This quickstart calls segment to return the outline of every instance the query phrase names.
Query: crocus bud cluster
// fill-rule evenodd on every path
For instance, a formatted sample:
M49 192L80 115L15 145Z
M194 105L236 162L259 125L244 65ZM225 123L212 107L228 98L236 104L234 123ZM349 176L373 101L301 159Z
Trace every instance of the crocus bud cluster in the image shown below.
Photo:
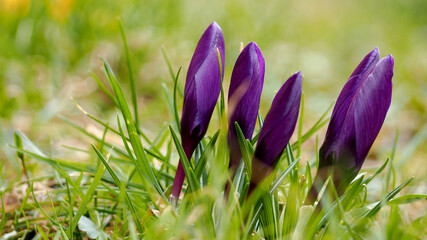
M393 69L393 59L391 55L379 60L379 51L377 47L366 56L347 81L336 103L327 132L325 140L319 152L320 157L319 170L315 181L324 181L329 174L333 174L335 183L342 191L358 173L383 123L391 101L391 97ZM188 70L184 93L184 99L181 122L181 136L183 148L188 159L190 159L194 151L206 132L221 89L221 85L224 75L224 70L221 76L220 63L224 67L225 49L223 34L217 23L213 22L206 30L199 41ZM251 42L241 52L235 64L231 77L228 99L228 107L229 125L227 138L230 156L229 167L232 178L240 163L242 156L236 131L235 122L239 125L245 138L251 141L256 122L264 80L265 66L264 59L256 43ZM294 131L299 113L302 88L302 74L298 71L286 81L275 96L260 132L252 161L252 173L249 193L274 170ZM176 202L179 196L185 176L181 162L180 161L170 196ZM227 197L230 186L228 182L225 191Z

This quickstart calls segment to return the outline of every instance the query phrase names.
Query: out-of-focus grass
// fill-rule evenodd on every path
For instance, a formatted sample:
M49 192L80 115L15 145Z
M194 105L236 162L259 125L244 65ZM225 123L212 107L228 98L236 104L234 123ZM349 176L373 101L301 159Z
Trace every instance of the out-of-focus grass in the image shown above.
M264 55L266 62L266 76L261 108L264 115L277 89L290 74L300 69L304 77L303 88L305 92L305 123L308 129L337 95L350 74L366 53L378 45L383 55L393 54L395 66L393 97L391 108L379 137L371 152L370 159L380 159L392 149L396 129L401 129L395 163L398 179L405 179L413 175L418 176L414 181L414 192L426 193L426 171L424 164L427 154L425 150L427 133L427 36L427 3L423 0L401 1L335 1L331 0L315 1L216 1L212 2L196 1L95 1L72 0L37 1L25 0L0 0L0 156L6 168L11 167L12 171L3 172L0 182L0 189L20 180L21 166L6 143L13 144L13 130L21 130L42 147L58 155L59 145L64 144L90 149L89 140L79 142L76 132L56 117L59 113L74 119L92 131L102 135L102 131L97 128L75 108L69 97L74 97L86 110L112 123L116 122L116 110L113 103L100 90L89 74L89 69L102 77L100 56L108 59L127 92L128 72L117 17L122 17L127 35L137 86L141 128L148 129L148 135L154 136L163 124L158 124L173 116L168 116L161 86L162 81L172 86L168 70L161 53L161 46L165 48L175 72L182 65L181 83L185 80L185 74L197 40L202 32L210 22L217 21L223 29L226 43L225 87L239 52L240 42L256 41ZM34 163L29 163L28 169L35 175L43 175L43 171ZM312 153L303 153L302 158L309 159ZM368 160L367 164L378 166L378 162ZM323 140L323 135L319 133L319 141ZM73 158L80 158L72 151ZM130 101L130 90L127 96Z

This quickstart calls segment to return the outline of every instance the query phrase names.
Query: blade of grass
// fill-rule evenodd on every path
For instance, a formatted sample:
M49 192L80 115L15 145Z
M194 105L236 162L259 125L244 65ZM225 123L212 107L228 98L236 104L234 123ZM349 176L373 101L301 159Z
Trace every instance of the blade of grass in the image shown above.
M385 168L389 162L390 160L391 159L387 158L383 165L371 176L364 180L363 184L367 185L370 181L380 174Z
M334 104L334 102L331 103L331 104L318 120L307 132L303 134L301 140L301 144L305 142L307 140L316 132L327 123L328 123L330 118L323 120L331 109ZM292 144L292 148L296 148L298 144L298 142L300 138L298 138L298 141Z
M118 107L119 106L117 102L117 101L112 94L105 86L102 82L96 75L94 72L91 71L89 72L92 77L97 83L98 85L101 89L110 99L114 104L114 105Z
M109 124L104 122L98 118L97 118L86 111L72 98L71 99L79 110L85 115L89 117L91 119L103 126L107 129L118 135L120 135L120 133L115 129L109 126ZM150 144L150 149L149 149L145 149L145 151L154 157L160 160L163 160L164 158L160 152L158 150L153 144L154 143L148 143ZM88 134L86 130L85 130L81 128L79 130L83 132L87 135L100 142L100 139L91 134ZM74 124L69 124L74 127L78 127ZM111 148L113 146L110 144L106 145ZM124 138L128 141L130 141L130 140L128 137ZM64 120L66 119L61 116L59 117ZM67 123L71 123L67 120L66 121ZM154 149L154 153L151 149ZM108 144L104 142L103 144Z
M173 105L174 115L177 127L178 127L179 132L181 132L180 120L177 107L177 95L176 97L179 76L181 71L182 67L180 67L176 75L176 78L174 80L173 100Z
M298 180L299 180L298 173L299 173L297 164L293 169L290 174L290 185L286 203L285 210L285 214L286 216L284 220L283 231L286 235L291 234L298 221L298 207L300 199L298 199L298 194L300 190ZM288 144L285 150L288 162L288 166L295 162L293 153L290 144Z
M79 221L81 216L85 213L89 203L92 198L97 187L100 183L104 173L105 169L104 165L99 165L99 166L96 171L94 178L90 186L78 208L76 213L73 218L68 229L67 230L67 236L69 237L71 236Z
M117 120L120 133L121 136L126 149L132 161L136 163L137 165L136 160L133 155L131 151L129 146L126 141L124 135L121 125L119 116L117 116ZM156 208L158 208L158 207L154 198L152 194L151 193L150 189L144 178L142 178L143 183L146 189L149 196ZM140 176L143 176L144 173L143 173L142 169L138 168L137 169L138 171Z
M212 151L220 133L220 130L218 130L212 137L211 139L205 148L200 158L196 165L194 172L196 176L197 179L200 179L205 168L207 163L208 158L207 155Z
M257 116L260 129L262 129L264 121L263 117L260 111L258 111L258 115Z
M139 121L138 112L137 101L136 88L135 81L133 73L132 66L130 58L129 50L125 33L122 20L118 17L118 21L124 47L128 69L129 79L131 87L131 90L132 104L134 108L134 112L135 124L137 126L139 126Z
M218 60L220 72L220 79L219 79L221 84L220 99L220 121L222 121L225 111L225 100L223 86L223 78L222 80L223 72L223 65L221 59L220 53L218 47L217 50Z
M242 155L242 157L246 166L246 169L248 176L252 176L252 172L251 163L252 157L249 151L245 136L244 135L242 131L237 122L234 123L238 139L239 145Z
M5 213L5 207L4 194L2 189L0 192L0 193L2 204L1 212L1 216L2 216L0 220L0 234L2 233L5 225L6 225L7 219Z
M269 189L269 194L273 194L277 189L280 185L283 180L291 173L299 161L299 159L297 159L291 163L279 176L270 186ZM251 217L249 217L251 223L247 226L247 230L245 232L247 238L253 230L254 230L259 218L263 204L257 204L254 211L254 215ZM249 198L245 205L246 213L248 212L248 206L254 206L256 201L257 201L257 197L256 196L252 198Z
M63 116L59 115L58 117L72 127L81 132L92 139L100 143L102 142L102 139L97 137L93 134L90 133L80 126ZM119 154L127 158L129 158L129 157L126 152L126 151L118 147L114 147L114 151ZM113 145L108 143L108 142L103 143L108 147L112 149Z
M301 97L301 103L299 119L298 128L298 132L297 149L297 154L296 156L297 158L300 157L301 153L302 135L303 122L304 112L304 92L302 92Z
M425 194L407 194L393 199L386 204L393 206L396 205L407 204L415 202L421 200L427 200L427 195Z
M260 217L262 224L263 232L265 236L266 239L277 239L278 235L278 228L279 230L278 224L279 220L278 217L278 213L277 213L275 204L277 204L277 199L275 199L274 194L265 194L262 196L263 210Z
M167 66L168 64L168 69L171 76L172 81L173 81L177 78L175 74L174 73L171 63L166 52L165 48L162 45L161 49L164 60L165 59ZM183 97L183 91L180 85L178 85L178 91L181 97Z
M360 191L363 187L363 176L359 178L353 181L353 182L349 188L346 192L346 193L342 198L342 202L341 204L344 210L350 209L351 205L349 204L356 199Z
M53 219L46 213L37 199L34 192L33 184L31 184L31 191L33 198L34 201L37 207L37 208L42 214L52 225L59 226L59 223L57 222Z
M353 239L361 239L361 238L351 227L347 221L345 216L345 212L340 200L340 198L338 195L336 188L334 184L334 181L330 181L330 185L329 185L331 189L337 205L340 218L347 230L350 235ZM361 184L361 181L360 182Z
M115 129L109 126L109 124L104 122L98 118L90 114L81 107L74 98L71 97L71 99L77 108L85 115L91 119L105 127L107 129L118 135L120 135L120 133ZM126 138L127 141L130 141L129 138Z
M381 208L385 205L397 194L405 187L415 178L413 177L410 178L390 192L387 196L375 205L375 207L370 210L365 214L363 216L361 221L371 217L375 216Z
M164 194L164 192L147 158L140 138L138 133L137 128L132 119L132 115L128 106L123 92L119 85L117 80L112 72L110 67L107 62L103 59L105 70L109 79L118 102L123 116L125 120L125 124L127 128L129 137L131 141L131 144L136 156L136 160L137 166L144 174L140 177L145 178L153 185L156 190L165 201L168 201Z
M390 161L389 168L387 173L386 182L385 186L383 190L383 195L384 197L389 188L391 179L392 172L394 171L394 163L393 165L395 153L399 136L399 130L397 130L396 135L394 141L392 152L390 159ZM395 187L394 183L394 179L391 187L393 188Z
M63 228L59 222L59 221L55 208L53 201L48 191L46 191L46 193L50 201L53 213L54 213L54 217L57 223L63 238L67 240L69 239Z
M197 191L200 187L195 174L188 159L187 158L182 146L175 132L171 126L169 126L170 131L174 142L182 163L185 174L186 179L187 178L191 191Z
M129 208L137 226L137 228L139 232L143 232L143 229L138 217L138 215L136 212L135 207L129 196L129 195L125 187L119 179L111 167L108 163L108 162L102 154L96 147L95 145L91 144L93 149L94 149L97 154L99 158L114 180L116 184L119 188L122 196L125 200Z

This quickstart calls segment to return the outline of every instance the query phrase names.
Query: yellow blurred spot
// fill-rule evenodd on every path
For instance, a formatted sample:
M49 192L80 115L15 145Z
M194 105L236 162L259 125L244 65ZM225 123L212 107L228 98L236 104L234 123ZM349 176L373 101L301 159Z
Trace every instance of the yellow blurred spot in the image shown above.
M63 21L67 19L70 14L74 4L74 0L54 0L49 2L49 10L53 18L59 21Z
M0 8L3 13L7 15L19 15L28 13L31 4L31 0L0 0L0 4L1 8Z

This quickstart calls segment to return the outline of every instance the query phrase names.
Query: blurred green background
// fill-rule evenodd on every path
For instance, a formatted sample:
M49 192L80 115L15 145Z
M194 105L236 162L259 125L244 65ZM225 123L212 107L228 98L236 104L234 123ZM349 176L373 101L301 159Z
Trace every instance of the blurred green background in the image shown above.
M256 41L264 55L266 63L266 72L261 112L265 114L277 89L293 73L301 69L304 78L305 106L304 129L308 129L336 98L345 82L359 62L370 51L378 45L383 57L391 53L395 60L394 84L392 105L379 138L374 145L366 164L377 166L390 154L397 128L400 132L397 153L398 179L416 176L411 192L425 193L427 171L425 165L427 140L427 0L397 1L380 0L340 1L333 0L283 1L178 1L46 0L42 1L20 0L0 0L0 124L1 160L7 159L5 167L12 166L7 178L2 180L2 185L16 181L21 167L7 144L13 143L12 132L19 129L41 147L60 156L65 154L60 145L76 145L89 150L89 141L79 141L83 137L57 118L58 114L65 115L94 132L102 132L101 128L90 121L77 110L70 98L76 99L82 107L96 116L114 123L117 112L112 103L101 91L89 74L90 69L106 83L99 56L109 61L130 97L127 66L117 18L122 18L127 36L136 79L141 125L152 137L169 118L161 83L165 83L171 89L172 83L161 49L165 49L176 72L181 65L183 70L180 80L184 84L187 68L198 40L204 30L214 20L223 28L226 44L225 85L227 87L234 63L239 53L240 42ZM306 146L307 156L312 156L314 137ZM323 141L323 135L319 133L319 142Z

